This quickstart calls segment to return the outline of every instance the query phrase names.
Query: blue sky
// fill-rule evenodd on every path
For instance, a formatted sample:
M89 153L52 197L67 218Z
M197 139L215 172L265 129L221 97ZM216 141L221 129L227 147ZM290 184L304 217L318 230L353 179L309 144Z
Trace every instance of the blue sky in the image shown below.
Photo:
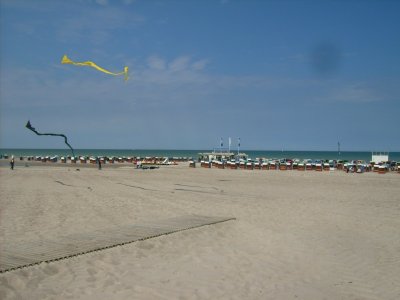
M105 0L36 1L2 0L0 12L0 148L64 148L63 139L36 136L24 127L28 119L39 132L65 133L74 148L143 149L209 149L219 146L220 137L235 140L240 136L242 148L260 150L336 150L338 138L344 150L365 150L400 151L400 32L400 1L310 1L233 1L205 0L201 1ZM131 69L129 81L99 72L92 68L60 64L65 53L74 61L92 61L111 71L120 72L125 65Z

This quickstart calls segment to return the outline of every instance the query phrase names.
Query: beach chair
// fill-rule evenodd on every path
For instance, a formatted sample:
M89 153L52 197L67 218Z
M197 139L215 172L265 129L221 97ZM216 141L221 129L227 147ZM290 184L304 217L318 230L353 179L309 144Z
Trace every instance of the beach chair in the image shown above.
M378 169L378 174L386 174L387 172L387 167L384 165L380 165Z
M246 165L246 170L253 170L254 168L254 164L251 162L247 162Z
M286 163L283 163L279 164L279 170L284 171L288 170L287 169L287 167Z

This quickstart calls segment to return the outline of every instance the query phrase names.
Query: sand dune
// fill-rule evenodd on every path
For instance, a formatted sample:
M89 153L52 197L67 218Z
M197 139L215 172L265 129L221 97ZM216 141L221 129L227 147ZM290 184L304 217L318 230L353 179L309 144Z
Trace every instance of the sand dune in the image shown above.
M400 295L400 238L400 174L347 174L343 172L252 171L188 168L186 164L145 171L128 168L85 168L33 166L28 168L18 166L13 172L5 167L0 168L0 256L1 246L42 239L49 240L76 233L89 233L100 228L111 228L171 217L195 214L214 216L234 216L236 220L172 234L54 262L41 264L0 274L0 299L398 299Z

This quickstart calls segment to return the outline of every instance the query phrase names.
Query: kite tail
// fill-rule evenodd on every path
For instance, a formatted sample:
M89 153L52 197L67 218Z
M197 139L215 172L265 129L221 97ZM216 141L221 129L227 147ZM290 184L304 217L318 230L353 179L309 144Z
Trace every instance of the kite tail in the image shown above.
M59 136L64 138L64 141L67 146L71 149L72 153L73 156L75 157L74 151L72 147L68 142L67 137L63 134L45 133L40 133L31 125L30 121L28 121L25 127L29 129L35 133L36 134L40 136L46 135L51 136Z
M64 137L64 141L67 146L71 149L73 156L74 158L75 156L74 151L71 145L69 144L66 136L61 134L60 136Z

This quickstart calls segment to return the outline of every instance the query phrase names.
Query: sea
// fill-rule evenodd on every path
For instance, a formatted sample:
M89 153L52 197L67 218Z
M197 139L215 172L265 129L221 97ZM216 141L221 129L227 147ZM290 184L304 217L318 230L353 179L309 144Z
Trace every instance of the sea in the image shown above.
M252 150L240 149L240 153L246 153L250 158L254 159L258 158L279 159L283 158L298 159L302 160L305 159L338 160L363 160L367 162L371 161L372 156L372 152L368 151L341 151L340 153L336 151L287 151L265 150ZM197 160L199 153L212 152L212 150L186 150L138 149L134 150L124 149L74 149L75 156L90 156L99 157L103 156L108 157L166 157L191 158ZM72 156L71 150L67 149L23 149L19 148L13 149L6 149L4 148L0 150L0 157L4 157L5 155L18 157L35 156ZM388 152L389 160L400 162L400 152Z

